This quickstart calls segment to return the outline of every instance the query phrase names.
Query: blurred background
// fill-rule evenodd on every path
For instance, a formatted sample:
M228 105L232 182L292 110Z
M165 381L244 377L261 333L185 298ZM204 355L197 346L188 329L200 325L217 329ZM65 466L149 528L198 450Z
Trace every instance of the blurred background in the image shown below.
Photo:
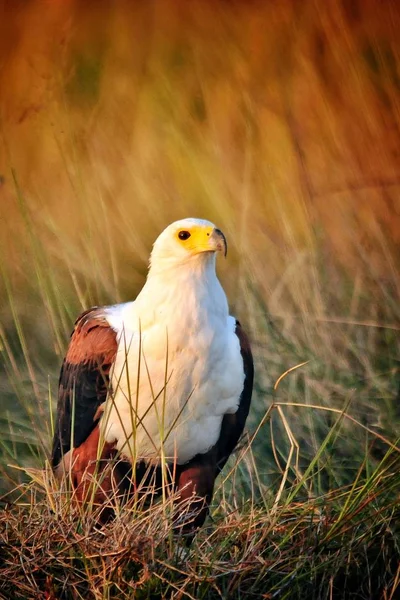
M10 489L21 476L15 465L42 466L51 435L50 405L56 401L58 372L76 315L89 306L133 299L145 281L148 257L155 237L170 221L189 216L209 219L225 232L229 247L228 258L217 265L232 310L250 334L256 361L256 391L248 428L253 431L274 398L272 387L279 374L304 361L311 361L282 380L274 399L289 403L284 413L300 448L300 461L304 468L326 440L318 459L319 485L324 489L350 481L359 468L380 459L388 448L373 432L396 442L400 415L399 376L400 126L400 7L395 0L268 1L154 0L146 2L90 0L4 0L0 4L0 437L2 490ZM290 444L281 420L275 418L259 432L253 449L261 486L271 486L281 476L277 458L285 462ZM346 411L369 430L328 411L332 408Z

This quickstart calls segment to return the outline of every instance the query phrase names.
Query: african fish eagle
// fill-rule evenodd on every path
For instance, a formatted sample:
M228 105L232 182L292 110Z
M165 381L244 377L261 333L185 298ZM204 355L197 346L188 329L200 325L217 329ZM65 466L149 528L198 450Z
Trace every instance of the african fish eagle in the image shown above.
M52 453L52 464L57 476L69 471L78 498L83 501L86 480L113 461L112 477L104 475L96 497L100 504L116 485L123 493L152 470L157 476L162 461L170 466L171 484L180 499L189 503L192 497L195 517L185 529L190 532L202 525L206 517L216 478L234 449L243 431L250 405L253 382L253 361L248 339L239 322L229 314L226 296L216 274L216 252L227 252L226 236L209 221L190 218L171 223L159 236L153 246L147 280L135 301L87 310L77 319L60 375L56 425Z

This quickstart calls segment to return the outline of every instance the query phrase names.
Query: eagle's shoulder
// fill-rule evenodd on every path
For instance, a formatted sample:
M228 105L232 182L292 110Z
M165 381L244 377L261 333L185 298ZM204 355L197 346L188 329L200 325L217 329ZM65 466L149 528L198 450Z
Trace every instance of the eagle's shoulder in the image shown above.
M82 313L75 322L74 329L72 333L65 360L67 363L74 364L97 361L101 358L101 362L111 360L115 357L117 346L117 331L110 323L107 313L107 309L102 307L94 307Z
M239 321L239 320L235 319L235 332L239 340L240 347L242 356L245 362L244 366L246 372L246 367L251 365L247 363L253 364L252 352L251 349L250 340L246 332Z

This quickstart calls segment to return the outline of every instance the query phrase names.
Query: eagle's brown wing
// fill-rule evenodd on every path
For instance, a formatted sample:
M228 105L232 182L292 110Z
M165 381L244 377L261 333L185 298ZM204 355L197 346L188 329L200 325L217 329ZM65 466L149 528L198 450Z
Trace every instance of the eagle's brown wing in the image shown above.
M99 406L106 400L109 384L109 374L117 352L117 334L110 326L101 308L94 308L85 312L77 319L65 359L61 368L56 422L51 459L53 467L57 466L63 457L72 447L77 448L87 440L97 424L99 415Z

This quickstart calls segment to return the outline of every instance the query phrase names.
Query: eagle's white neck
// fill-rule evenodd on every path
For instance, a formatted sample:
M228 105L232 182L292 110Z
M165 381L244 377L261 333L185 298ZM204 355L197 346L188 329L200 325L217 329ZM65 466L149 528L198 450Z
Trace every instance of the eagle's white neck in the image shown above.
M224 292L216 275L214 253L203 253L178 263L170 260L152 262L145 285L135 301L135 310L143 325L156 319L165 320L169 327L178 320L183 324L184 316L193 323L197 321L199 325L204 325L204 319L226 319L228 315L228 303Z

